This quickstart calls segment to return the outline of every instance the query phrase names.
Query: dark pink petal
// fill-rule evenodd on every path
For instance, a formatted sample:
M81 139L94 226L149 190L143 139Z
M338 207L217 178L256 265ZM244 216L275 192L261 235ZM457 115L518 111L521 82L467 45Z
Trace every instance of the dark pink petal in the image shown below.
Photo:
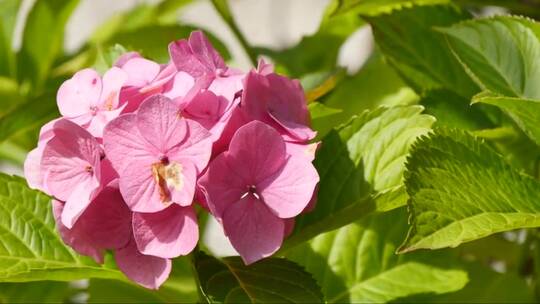
M74 225L73 229L69 229L61 223L60 217L63 211L64 205L63 203L53 199L52 204L52 208L56 223L57 230L58 230L61 237L64 242L71 247L80 254L92 257L97 263L103 263L104 259L104 250L96 245L88 236L88 235L85 231L80 229L78 224Z
M254 184L259 182L276 172L284 163L286 159L286 149L285 144L279 133L271 127L259 121L253 121L238 129L230 143L228 152L233 163L230 164L233 170L247 181Z
M164 154L170 149L185 140L188 133L186 122L180 115L180 110L177 105L168 98L162 95L154 95L143 102L140 107L137 114L137 126L141 135L143 136L145 140L155 147L158 151Z
M263 202L257 199L252 195L248 195L228 207L223 217L223 224L225 232L234 247L247 265L269 256L276 252L280 247L283 241L285 225L284 220L274 215L266 206Z
M205 199L206 204L214 216L220 219L228 206L238 201L247 190L247 181L237 175L233 169L229 167L229 161L227 153L222 153L213 160L204 174L199 180L199 184L201 192Z
M98 104L102 89L102 81L100 75L95 71L91 69L83 69L75 74L72 78L64 82L60 87L57 94L57 100L59 109L61 114L66 117L75 117L89 112L91 107L95 106Z
M169 44L169 55L179 71L183 71L195 77L200 77L206 74L214 74L219 70L223 70L227 68L223 60L219 54L213 47L210 42L203 33L199 31L195 31L190 35L189 40L180 40Z
M141 254L138 250L134 240L131 240L126 247L116 251L115 255L115 259L119 269L130 279L143 286L150 289L158 289L168 277L172 268L172 264L170 260L148 255Z
M121 174L125 167L141 162L146 163L151 163L159 156L159 151L147 142L140 133L137 126L137 118L136 114L131 113L129 114L124 114L113 120L105 126L103 139L105 152L116 171Z
M291 218L301 213L311 200L312 195L319 180L319 176L313 165L305 159L290 156L286 163L280 170L257 185L257 189L265 204L280 218Z
M151 255L164 258L172 258L190 253L196 246L198 239L198 228L196 215L192 207L184 207L174 204L162 211L154 213L133 213L133 230L135 241L140 252L147 255Z
M126 205L119 191L117 181L113 181L100 192L98 196L94 199L77 222L74 228L84 232L89 240L96 246L100 248L111 249L116 249L124 247L128 242L132 236L131 219L132 214Z

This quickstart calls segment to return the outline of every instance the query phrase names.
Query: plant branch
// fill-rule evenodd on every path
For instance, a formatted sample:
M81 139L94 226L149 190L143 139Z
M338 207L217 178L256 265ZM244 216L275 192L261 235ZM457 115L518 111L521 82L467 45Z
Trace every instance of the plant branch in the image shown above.
M257 55L251 47L241 32L236 23L231 13L227 0L211 0L214 7L219 14L228 25L248 56L253 66L257 66Z

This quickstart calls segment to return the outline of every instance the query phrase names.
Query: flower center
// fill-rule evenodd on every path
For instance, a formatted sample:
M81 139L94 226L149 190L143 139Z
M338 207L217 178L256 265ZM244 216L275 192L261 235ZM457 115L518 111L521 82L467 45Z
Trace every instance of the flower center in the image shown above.
M247 190L241 197L241 199L249 195L253 195L256 199L260 199L260 197L258 193L255 185L249 185L247 186Z
M171 197L171 188L177 191L179 191L183 188L184 184L183 176L182 172L183 168L181 164L174 162L169 162L168 158L164 156L160 158L160 161L152 165L152 174L157 185L159 190L160 200L164 203L170 203L172 198Z

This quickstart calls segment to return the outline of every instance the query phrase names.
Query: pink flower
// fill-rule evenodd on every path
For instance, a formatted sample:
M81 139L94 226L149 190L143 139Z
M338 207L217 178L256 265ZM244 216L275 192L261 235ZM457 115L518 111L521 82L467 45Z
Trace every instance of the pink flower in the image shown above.
M242 257L247 265L270 255L279 249L286 232L286 220L297 216L309 203L319 179L317 172L308 159L287 154L285 142L275 129L259 121L253 121L238 129L232 139L228 150L211 162L208 169L199 182L211 212L222 222L225 232L232 244Z
M148 97L169 90L173 90L173 83L176 88L170 95L180 94L186 90L182 85L190 88L193 84L193 78L184 73L178 76L175 66L172 64L161 65L152 61L141 57L138 53L130 52L120 57L115 64L125 72L127 76L125 86L120 96L122 101L127 104L124 112L133 112L137 110L141 102Z
M64 203L57 201L53 201L53 210L57 223L57 227L64 242L81 254L91 256L99 263L103 263L103 255L105 250L114 250L117 264L120 270L128 277L139 284L148 288L156 289L166 280L171 270L171 260L144 254L138 251L133 238L132 223L132 213L123 200L118 188L118 181L114 180L108 184L92 202L71 229L66 228L59 219L61 213L63 213Z
M209 132L197 122L181 117L178 106L169 99L161 95L154 95L142 103L137 113L124 114L109 123L106 127L104 133L104 145L106 154L120 177L120 190L128 206L135 212L157 212L166 208L172 203L176 203L182 206L190 206L194 195L196 179L198 175L206 166L210 158L212 143Z
M119 68L113 67L101 78L97 72L91 69L85 69L78 72L70 79L63 83L57 93L57 100L60 113L66 118L76 123L85 128L94 136L101 137L105 125L111 120L119 115L123 108L119 106L119 98L120 90L126 81L127 75Z
M242 90L242 80L246 75L240 71L227 67L223 59L213 47L207 37L200 31L192 32L188 40L184 39L173 42L169 44L169 51L172 62L174 63L179 73L184 72L192 76L199 82L205 84L199 86L212 92L219 96L222 96L231 102L235 100L235 95Z
M272 73L266 74L269 68L261 67L265 74L259 74L254 71L250 72L246 77L244 81L244 87L241 104L243 110L251 120L259 120L273 126L282 133L287 141L301 142L303 143L315 137L316 133L309 128L309 113L302 88L300 84L297 80L291 80L285 77Z
M28 153L24 163L24 174L28 184L33 189L37 189L44 192L48 192L44 184L43 180L44 176L43 171L41 168L41 162L43 154L43 150L47 142L54 136L53 129L54 124L61 119L55 119L43 125L40 131L37 147Z
M101 161L102 152L99 144L93 136L81 127L68 120L62 119L53 123L51 139L43 147L40 169L42 173L44 188L57 199L66 202L61 218L64 225L71 228L77 219L86 208L92 199L99 193L102 183L102 168L108 165L108 161Z

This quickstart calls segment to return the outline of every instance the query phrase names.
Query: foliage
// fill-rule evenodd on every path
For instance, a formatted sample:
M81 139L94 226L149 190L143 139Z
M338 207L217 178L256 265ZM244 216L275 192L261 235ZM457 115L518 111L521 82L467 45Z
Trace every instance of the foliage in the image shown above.
M276 64L279 71L300 79L306 91L312 123L321 143L314 162L320 176L317 206L297 219L293 231L276 255L247 267L238 257L218 258L198 250L188 257L175 259L171 276L159 291L149 291L133 284L119 271L110 252L103 266L65 246L56 229L48 195L30 189L22 178L1 174L0 184L0 302L69 301L79 293L87 293L89 302L205 302L209 303L254 302L465 302L531 302L540 300L540 233L540 42L539 5L537 1L409 0L332 0L328 6L317 31L286 50L273 50L252 46L244 37L226 0L211 1L252 60L263 54ZM101 25L81 49L70 55L62 51L65 27L80 0L39 0L31 7L23 32L21 49L15 51L12 44L16 19L22 0L0 0L0 160L20 167L27 152L33 149L41 126L57 115L55 95L59 85L76 71L91 66L103 73L125 51L137 51L160 62L167 56L166 42L188 36L194 26L178 22L177 13L191 2L187 0L166 0L154 5L145 4L118 15ZM367 63L353 75L348 75L335 63L341 46L355 31L370 24L377 45ZM508 16L475 17L488 5L507 7ZM208 36L226 60L232 59L226 47L216 36ZM90 278L88 286L77 287L67 282Z

